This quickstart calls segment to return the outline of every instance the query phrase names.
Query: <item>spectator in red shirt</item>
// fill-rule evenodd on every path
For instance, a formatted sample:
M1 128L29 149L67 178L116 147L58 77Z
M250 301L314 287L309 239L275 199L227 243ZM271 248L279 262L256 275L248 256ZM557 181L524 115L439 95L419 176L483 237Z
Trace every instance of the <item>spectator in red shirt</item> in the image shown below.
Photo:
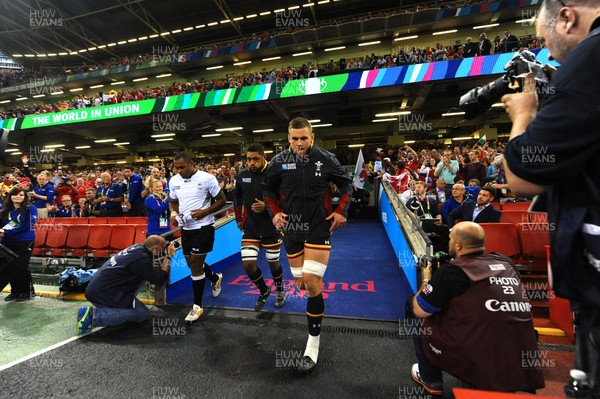
M58 184L55 189L55 205L60 206L62 205L62 197L66 195L70 198L73 196L77 195L77 191L70 182L68 177L63 175L64 176L60 176L60 180Z
M85 184L85 180L81 177L77 177L76 182L75 189L77 193L72 201L77 204L80 198L85 198L85 190L90 187Z
M414 175L415 174L419 171L418 155L410 146L406 145L405 147L409 152L409 153L405 162L405 166L413 171ZM418 175L415 176L418 178Z

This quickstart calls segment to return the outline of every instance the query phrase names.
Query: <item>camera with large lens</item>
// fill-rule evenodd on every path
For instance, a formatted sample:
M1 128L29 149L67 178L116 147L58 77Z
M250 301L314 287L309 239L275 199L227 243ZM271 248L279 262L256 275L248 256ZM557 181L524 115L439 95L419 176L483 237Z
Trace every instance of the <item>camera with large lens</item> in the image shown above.
M444 252L440 251L433 254L433 256L423 255L419 257L419 267L422 268L428 267L427 266L430 261L432 268L432 273L434 273L442 264L450 262L453 258L448 254Z
M524 84L524 75L530 72L534 73L535 82L538 89L547 85L549 81L549 75L545 68L546 67L535 59L535 54L530 51L526 50L514 55L512 59L504 66L505 75L484 86L472 89L460 98L459 106L465 113L465 119L473 119L485 113L506 94L508 94L522 91Z

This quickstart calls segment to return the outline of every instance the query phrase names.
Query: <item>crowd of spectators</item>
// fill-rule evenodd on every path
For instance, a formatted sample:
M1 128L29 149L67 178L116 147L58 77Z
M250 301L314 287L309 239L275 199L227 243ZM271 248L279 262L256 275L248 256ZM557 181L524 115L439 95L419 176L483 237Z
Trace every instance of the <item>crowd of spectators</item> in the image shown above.
M77 167L70 165L61 165L51 170L46 169L36 170L35 165L28 165L28 158L24 155L21 167L13 167L11 171L2 174L2 181L0 181L0 208L6 199L6 195L12 187L19 185L29 192L33 192L36 186L44 186L48 183L55 194L44 204L46 210L50 214L62 205L62 196L67 195L75 208L81 205L86 199L86 192L91 189L95 191L104 184L101 178L103 174L108 173L112 182L121 186L123 193L128 193L128 180L122 166L86 168ZM197 163L197 169L205 171L214 175L228 198L233 198L233 190L235 186L235 174L244 167L242 161L231 158L216 158L212 159L205 159ZM152 180L160 180L165 185L165 190L168 194L168 181L171 176L173 168L172 160L167 159L162 162L136 165L133 172L141 176L147 196ZM124 200L123 207L127 213L129 204Z
M457 172L457 180L466 178L465 167L474 161L469 154L476 151L478 161L486 165L486 175L481 184L497 182L499 169L491 165L498 165L498 156L503 153L504 144L496 141L478 145L447 146L441 141L422 141L412 146L406 145L397 145L374 149L363 147L363 152L372 176L378 175L375 169L378 164L385 164L384 171L392 175L396 175L398 161L402 161L414 180L426 181L428 189L435 188L437 178L426 169L443 161L443 152L449 149L452 153L452 160L456 160L461 168ZM114 181L123 184L126 179L120 166L87 168L68 165L61 165L52 170L36 170L35 165L30 165L30 171L35 179L39 173L45 173L50 184L57 186L66 178L67 182L77 188L83 186L87 188L101 184L100 175L104 172L110 173ZM197 168L215 175L224 188L232 183L230 177L245 167L243 158L237 156L227 157L203 158L197 163ZM159 162L136 165L135 172L142 176L146 184L151 175L166 183L171 176L172 160L165 159ZM22 167L13 167L11 171L2 173L4 190L15 184L19 184L21 179L28 177ZM339 147L332 151L343 165L354 165L357 158L357 149ZM77 203L78 197L74 196L73 203ZM82 183L77 181L82 178Z
M89 64L85 62L80 65L66 67L59 69L48 69L41 71L6 69L0 69L0 87L8 87L37 79L63 77L65 76L122 66L139 64L153 61L161 58L151 53L146 53L137 55L120 57L113 57L99 61L93 64ZM256 41L265 41L270 39L270 33L266 32L260 35L253 34L246 37L228 41L213 43L179 51L176 55L185 57L189 54L222 48L227 48Z
M488 40L486 35L480 36L479 41L475 42L471 37L466 37L464 44L446 45L437 42L435 47L417 48L419 47L400 47L396 50L396 54L390 57L390 62L395 65L407 65L426 62L432 62L465 58L493 54L498 54L517 51L541 49L545 47L545 42L539 40L533 35L526 35L518 38L506 31L505 36L501 39L499 35L495 36L493 42ZM488 47L481 44L485 39L489 41Z
M20 117L28 115L63 111L119 103L172 96L183 94L249 86L266 83L284 83L291 80L320 76L332 73L338 73L345 70L385 68L395 66L392 56L379 56L373 54L346 60L335 61L331 58L328 63L315 65L304 64L298 67L290 66L283 68L274 68L270 71L258 71L245 73L238 75L231 73L220 79L195 80L184 82L175 82L171 84L126 90L112 90L108 93L100 92L93 96L79 95L70 100L63 100L48 104L17 105L8 109L0 109L0 119L7 119Z
M438 185L438 179L442 178L445 184L450 186L456 182L460 182L466 186L483 186L488 184L500 191L500 195L504 197L512 197L507 185L501 161L505 143L497 141L462 146L456 145L452 147L445 145L440 141L423 141L413 147L408 145L400 146L392 146L373 150L362 148L368 162L369 173L372 178L379 176L389 181L401 196L408 188L408 184L410 180L425 182L427 190L434 190ZM352 163L352 158L356 159L356 155L349 150L337 155L341 163ZM457 166L450 172L443 170L444 165L450 163ZM444 160L444 153L449 153L449 158ZM408 178L399 178L400 174L404 177L404 172Z
M337 61L330 59L328 63L314 65L290 66L286 68L275 68L270 71L257 71L239 75L229 74L223 78L177 82L167 85L126 90L113 90L108 94L100 92L92 96L79 95L70 100L61 100L48 104L17 105L7 109L0 109L0 119L15 118L33 114L49 113L147 99L159 98L187 93L200 92L247 86L265 83L284 83L291 80L320 76L354 70L375 69L460 58L519 50L540 48L545 45L532 35L517 38L506 31L503 38L496 36L493 42L486 38L486 34L481 34L478 42L473 42L471 37L466 38L465 43L448 46L438 42L435 47L419 48L415 47L394 49L393 54L381 55L370 54L363 57L341 58ZM28 80L41 79L45 77L92 71L92 70L151 61L153 54L143 54L130 57L111 58L92 65L85 64L75 68L47 73L19 70L0 70L0 86L9 86ZM194 52L249 42L256 40L267 40L271 37L268 32L258 36L254 34L248 37L191 49ZM344 19L331 19L302 29L312 28L346 22L350 20L376 18L408 10L394 10L370 13L366 16ZM468 1L454 4L440 1L428 5L424 4L418 7L453 7L475 3ZM486 51L482 45L487 40L490 49Z
M350 22L364 21L375 18L387 17L399 14L403 14L416 12L428 9L442 9L455 8L474 4L489 3L489 0L472 0L454 1L452 2L440 0L426 3L421 3L415 6L410 5L400 8L396 8L374 12L370 12L366 15L340 17L324 20L305 26L301 25L295 26L289 26L273 32L273 36L284 33L293 33L310 29L317 29L322 27L339 25Z
M0 69L0 87L6 87L18 85L18 84L36 79L41 79L48 74L44 72L37 72L29 70L4 69Z
M379 148L373 151L363 147L369 161L366 169L371 181L380 178L390 183L398 195L417 216L437 220L426 232L436 234L434 249L447 251L448 230L454 223L455 217L471 209L474 205L462 207L463 203L472 201L485 210L492 200L502 197L512 197L505 179L501 161L504 144L496 142L451 147L439 142L423 142L414 147L408 145ZM161 192L168 193L173 162L170 158L150 165L98 167L92 169L63 165L53 170L34 171L24 155L22 166L5 174L0 186L0 209L12 187L19 186L26 191L41 217L84 217L134 215L135 203L129 201L134 195L132 174L139 176L136 181L143 183L143 192L136 191L138 197L145 198L157 192L157 180L163 184ZM235 175L245 167L243 158L238 157L199 160L195 168L214 175L229 201L233 201L236 185ZM342 164L353 165L357 157L356 149L338 147L334 151ZM481 211L475 222L499 222L500 212L490 209ZM115 192L112 198L108 187ZM452 165L447 171L445 165ZM105 209L109 205L117 206Z
M431 62L461 58L469 56L482 55L480 51L480 45L467 38L465 44L450 46L445 46L441 43L437 43L435 48L398 48L396 53L385 55L370 54L363 57L341 58L336 62L332 57L327 63L314 65L304 64L298 67L290 66L283 68L275 68L270 71L259 71L244 73L240 75L228 74L223 78L217 79L196 80L184 82L174 82L169 85L162 85L152 88L136 88L129 90L114 90L104 96L102 92L93 96L79 95L70 100L57 101L51 104L35 104L27 106L17 106L7 109L0 109L0 119L5 119L21 117L26 115L55 112L147 99L159 98L187 93L200 92L248 86L266 83L283 83L292 80L321 76L354 70L379 69L425 62ZM542 48L544 43L538 40L532 35L516 38L506 31L504 40L496 36L491 52L495 54L509 51ZM465 51L471 42L473 49L469 55ZM514 40L506 41L512 36Z

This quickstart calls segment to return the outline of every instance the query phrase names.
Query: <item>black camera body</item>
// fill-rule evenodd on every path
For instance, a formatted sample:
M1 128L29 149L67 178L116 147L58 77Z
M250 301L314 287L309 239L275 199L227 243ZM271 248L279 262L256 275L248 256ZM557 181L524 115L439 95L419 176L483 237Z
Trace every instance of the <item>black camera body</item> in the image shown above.
M444 252L440 251L441 252L436 252L433 256L423 255L419 257L419 268L423 268L427 267L428 263L431 263L432 269L433 274L442 264L447 263L454 259L448 254Z
M461 97L459 101L459 106L465 113L465 118L471 120L485 113L506 94L508 94L522 91L524 84L524 75L532 71L535 76L536 88L540 88L546 86L549 82L549 75L545 68L546 67L535 59L535 54L530 51L526 50L514 55L512 59L504 66L505 75L481 87L474 88Z

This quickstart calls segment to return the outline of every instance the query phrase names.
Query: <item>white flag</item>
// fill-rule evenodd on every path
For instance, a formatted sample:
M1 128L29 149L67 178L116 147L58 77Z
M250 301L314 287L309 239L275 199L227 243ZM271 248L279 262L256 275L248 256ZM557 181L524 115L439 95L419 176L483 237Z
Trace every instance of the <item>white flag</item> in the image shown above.
M359 189L363 189L365 181L367 180L367 173L363 156L362 149L360 149L359 152L357 161L355 169L355 174L353 179L353 183L355 187Z
M478 139L477 145L482 146L487 142L487 138L485 133L479 140Z
M102 94L102 99L103 103L108 103L109 101L110 100L114 98L116 96L113 94Z

